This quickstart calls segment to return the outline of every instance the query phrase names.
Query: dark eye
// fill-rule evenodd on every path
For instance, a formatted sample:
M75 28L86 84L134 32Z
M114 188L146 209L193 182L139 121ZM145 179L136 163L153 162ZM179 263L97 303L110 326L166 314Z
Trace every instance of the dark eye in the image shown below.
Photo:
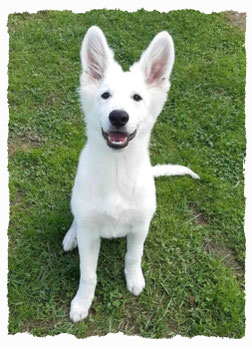
M109 92L106 92L101 95L101 96L103 99L107 99L111 96Z
M140 95L136 94L135 95L134 93L133 98L135 101L139 101L143 99L142 98Z

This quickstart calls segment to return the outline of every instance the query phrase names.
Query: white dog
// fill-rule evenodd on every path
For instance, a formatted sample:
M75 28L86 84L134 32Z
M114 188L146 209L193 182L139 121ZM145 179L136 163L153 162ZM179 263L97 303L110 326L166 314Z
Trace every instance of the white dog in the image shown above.
M86 123L87 142L80 156L79 163L72 194L71 205L74 220L63 241L64 251L70 250L78 245L80 260L80 280L78 292L71 303L70 318L75 322L86 318L94 296L97 280L96 271L101 238L127 237L127 251L125 259L125 273L128 290L138 297L145 285L141 264L144 244L152 217L156 209L156 202L154 177L162 175L181 175L188 174L197 179L198 175L186 167L177 165L159 165L152 167L148 150L152 128L165 103L170 85L169 79L174 61L174 47L172 37L165 31L159 33L153 40L138 62L133 65L128 72L124 72L119 64L114 60L112 51L108 46L106 39L102 31L94 25L87 32L84 38L81 50L82 73L80 80L80 95Z

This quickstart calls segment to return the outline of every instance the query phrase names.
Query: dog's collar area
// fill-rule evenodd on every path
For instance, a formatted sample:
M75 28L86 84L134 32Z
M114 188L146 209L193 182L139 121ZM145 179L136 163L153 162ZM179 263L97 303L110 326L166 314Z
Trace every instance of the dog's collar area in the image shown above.
M119 149L124 148L128 145L129 141L130 141L134 138L136 134L136 130L132 133L128 135L127 133L119 132L120 131L115 131L107 133L102 129L102 134L107 143L108 146L115 149Z

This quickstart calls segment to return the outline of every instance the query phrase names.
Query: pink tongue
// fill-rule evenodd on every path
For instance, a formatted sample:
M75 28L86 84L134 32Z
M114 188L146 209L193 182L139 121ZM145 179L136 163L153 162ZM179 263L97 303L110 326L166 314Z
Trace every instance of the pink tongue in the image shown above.
M110 141L113 142L125 142L127 138L127 135L119 132L110 132L109 135Z

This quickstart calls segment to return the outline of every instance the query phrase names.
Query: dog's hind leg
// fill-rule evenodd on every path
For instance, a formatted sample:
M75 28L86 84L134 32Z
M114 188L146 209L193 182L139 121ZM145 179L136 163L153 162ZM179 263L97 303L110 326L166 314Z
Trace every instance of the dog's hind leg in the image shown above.
M63 240L63 247L64 251L69 251L77 247L77 225L75 219L74 219L70 228L66 234Z

